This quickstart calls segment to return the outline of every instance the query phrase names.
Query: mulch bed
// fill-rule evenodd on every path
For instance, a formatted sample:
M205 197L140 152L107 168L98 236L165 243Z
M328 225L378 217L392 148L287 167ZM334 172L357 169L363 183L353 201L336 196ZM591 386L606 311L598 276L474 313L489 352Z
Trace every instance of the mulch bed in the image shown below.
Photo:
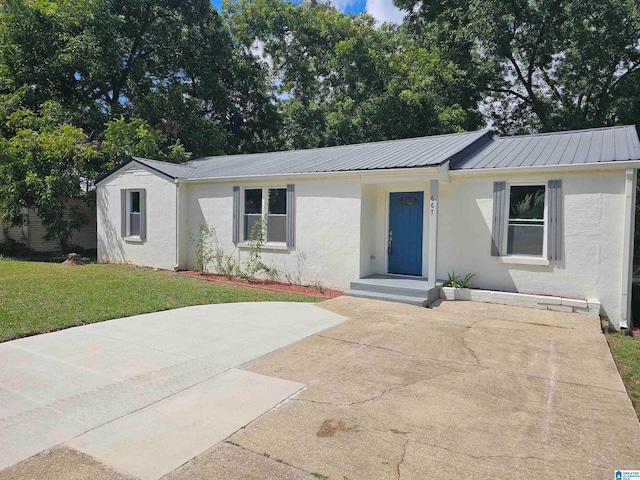
M193 271L182 271L177 274L182 276L235 285L281 292L294 293L323 298L335 298L340 296L344 293L342 291L324 288L320 289L314 286L306 285L298 285L271 281L269 280L256 279L253 283L249 283L248 281L238 277L233 277L230 279L223 275L213 274L207 273L203 274Z

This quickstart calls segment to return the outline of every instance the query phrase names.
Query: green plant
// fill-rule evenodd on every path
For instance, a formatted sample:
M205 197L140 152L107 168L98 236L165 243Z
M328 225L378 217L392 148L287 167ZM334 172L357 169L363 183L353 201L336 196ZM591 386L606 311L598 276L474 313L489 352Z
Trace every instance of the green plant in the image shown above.
M451 272L453 273L448 274L448 278L443 284L443 286L448 287L457 288L455 289L469 288L471 280L475 275L475 273L471 274L467 274L465 277L457 276L456 277L455 272Z
M196 270L201 273L206 272L210 264L213 264L213 270L217 273L224 275L230 280L238 271L238 263L233 254L225 254L224 249L220 246L216 232L215 227L210 227L202 221L199 225L197 237L190 229L189 236L195 248L195 252Z
M261 256L263 247L265 242L265 228L266 222L264 216L254 224L251 231L248 243L249 250L247 260L245 261L244 268L239 271L239 276L251 283L255 281L257 274L261 272L267 275L269 279L274 281L279 277L279 272L275 267L266 265L262 260Z
M200 273L206 272L208 266L215 258L215 251L212 242L215 236L215 230L211 228L204 222L200 222L198 228L198 232L196 236L191 229L188 233L191 242L194 246L194 253L196 270Z

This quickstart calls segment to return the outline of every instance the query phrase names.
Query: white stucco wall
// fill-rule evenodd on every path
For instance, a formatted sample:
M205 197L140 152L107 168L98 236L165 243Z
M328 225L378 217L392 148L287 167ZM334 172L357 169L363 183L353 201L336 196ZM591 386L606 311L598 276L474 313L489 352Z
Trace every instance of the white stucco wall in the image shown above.
M279 270L281 280L295 283L312 284L319 282L324 286L344 289L348 288L350 282L359 278L360 270L360 209L361 185L359 180L323 180L284 179L274 183L224 183L190 184L188 188L188 216L187 229L197 233L199 223L203 221L215 228L219 243L226 253L233 253L240 263L246 261L248 250L245 246L237 248L232 242L233 186L238 185L242 188L283 187L288 183L295 183L296 204L295 247L272 250L267 244L263 250L262 260L267 264L275 266ZM189 242L188 268L193 269L195 264L192 242Z
M443 279L453 270L457 274L475 273L474 285L483 288L516 292L549 294L561 296L584 298L592 297L600 299L605 314L617 325L620 318L623 254L625 170L576 174L566 173L560 174L488 177L451 177L450 183L441 183L440 197L438 278ZM544 183L551 179L561 179L563 200L563 255L561 261L551 261L548 266L502 264L499 259L490 255L494 181Z
M176 184L164 177L132 164L109 177L97 187L97 227L98 263L130 263L167 269L173 269L176 265ZM146 239L142 241L130 241L121 237L121 189L146 189Z

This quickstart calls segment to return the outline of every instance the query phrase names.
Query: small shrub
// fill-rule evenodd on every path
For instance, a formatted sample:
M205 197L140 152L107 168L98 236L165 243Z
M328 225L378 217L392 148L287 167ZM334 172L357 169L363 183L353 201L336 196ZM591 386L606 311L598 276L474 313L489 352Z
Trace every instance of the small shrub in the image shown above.
M455 272L450 273L452 274L448 274L448 279L442 285L446 287L450 287L458 289L469 288L471 280L475 275L475 273L471 274L467 274L465 277L457 276L456 277Z
M211 263L214 271L219 274L224 275L230 280L238 271L238 263L233 254L225 254L224 250L219 244L218 238L214 227L210 227L202 221L199 225L197 237L192 231L189 231L189 236L195 248L195 252L196 270L200 273L206 273Z
M250 239L248 243L249 249L249 255L243 267L239 272L239 276L251 283L255 282L257 274L261 272L267 275L270 280L274 281L278 279L279 273L275 267L266 265L262 260L261 256L263 247L265 242L265 219L262 218L254 224L250 234Z
M197 235L190 230L188 234L191 242L194 246L195 251L194 252L196 270L200 273L205 273L209 264L214 260L214 250L212 244L211 245L212 238L215 234L215 230L211 228L204 222L200 222Z

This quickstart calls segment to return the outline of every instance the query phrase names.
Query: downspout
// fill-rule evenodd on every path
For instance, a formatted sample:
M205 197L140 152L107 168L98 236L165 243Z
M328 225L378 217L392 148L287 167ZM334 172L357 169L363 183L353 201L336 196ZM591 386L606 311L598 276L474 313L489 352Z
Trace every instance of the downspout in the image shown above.
M176 222L176 233L175 262L174 271L178 271L180 267L180 219L180 182L176 179L176 215L175 214Z
M634 236L635 220L637 169L627 169L625 181L625 214L623 248L623 262L620 329L626 329L630 327L632 316L631 306L632 298L633 253L634 249Z

